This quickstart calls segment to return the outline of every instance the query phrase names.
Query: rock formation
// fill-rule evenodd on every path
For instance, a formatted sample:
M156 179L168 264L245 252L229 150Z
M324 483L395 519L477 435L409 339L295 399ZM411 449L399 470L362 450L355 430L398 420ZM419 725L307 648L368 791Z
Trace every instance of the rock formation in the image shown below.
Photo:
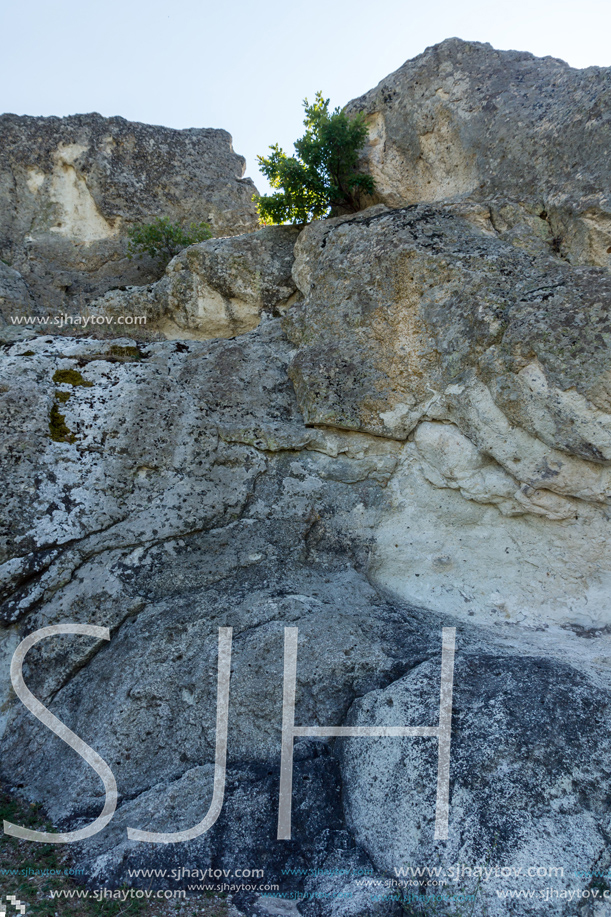
M454 204L439 206L424 205L316 223L302 233L296 247L295 275L305 299L287 314L286 329L297 350L288 367L305 421L403 441L409 438L401 467L393 477L395 504L379 533L378 576L407 598L452 613L461 605L481 618L595 628L606 626L606 613L597 600L611 570L606 554L611 418L608 393L611 290L608 273L598 268L574 268L550 253L531 255L466 220ZM455 490L462 496L459 524L453 523L455 497L446 490ZM504 554L504 570L481 559L492 559ZM539 528L544 518L557 524ZM532 568L528 577L523 576L525 562ZM494 505L492 532L487 526ZM475 551L478 574L471 568Z
M429 49L380 82L379 86L348 105L348 112L363 111L370 125L370 141L362 165L374 175L379 199L390 206L464 198L484 203L479 219L491 221L496 231L519 245L522 235L547 240L567 261L611 266L611 202L609 198L608 92L611 85L611 70L597 67L576 70L551 57L541 59L525 52L497 51L487 44L450 39Z
M92 885L148 884L129 869L166 868L160 887L177 888L170 871L194 862L204 869L261 868L260 888L235 892L233 905L246 916L395 917L403 913L552 915L594 917L608 912L610 723L609 509L611 493L611 289L606 257L606 209L611 182L603 145L610 142L609 70L575 71L560 62L453 39L427 51L348 108L366 111L373 133L364 162L375 171L380 200L358 215L211 240L182 252L157 283L108 292L89 305L96 316L143 310L160 338L103 340L26 334L5 341L0 369L3 481L0 776L17 794L43 803L56 830L76 830L93 821L105 803L99 780L88 765L16 702L8 674L12 653L25 634L67 621L110 628L110 641L77 635L48 638L29 651L23 673L29 689L111 766L119 787L119 806L109 826L76 848ZM225 797L211 830L186 843L153 843L129 838L128 830L169 833L189 830L207 815L215 781L218 628L233 628ZM298 628L292 826L291 840L277 840L287 628ZM438 771L442 628L456 628L447 839L436 828ZM4 300L29 309L24 282L7 267L0 279ZM323 736L319 730L388 728L385 736ZM392 734L399 726L430 731L409 737Z
M269 226L252 233L221 239L213 239L191 246L172 259L159 282L144 286L134 286L118 291L112 291L90 305L89 314L96 322L110 322L114 328L128 317L145 318L145 324L123 325L123 329L131 336L141 337L143 328L162 339L194 339L227 338L247 332L258 326L263 313L278 315L296 299L297 288L292 276L295 243L300 230L290 226Z
M252 198L256 190L251 180L243 178L246 160L232 152L231 137L224 130L206 129L175 130L91 114L60 118L27 117L7 114L0 117L0 192L3 204L0 214L0 257L23 275L40 313L83 311L89 302L112 288L149 282L157 277L157 268L152 260L126 260L127 230L134 223L148 222L159 215L184 223L208 221L215 236L235 235L256 228L257 220Z

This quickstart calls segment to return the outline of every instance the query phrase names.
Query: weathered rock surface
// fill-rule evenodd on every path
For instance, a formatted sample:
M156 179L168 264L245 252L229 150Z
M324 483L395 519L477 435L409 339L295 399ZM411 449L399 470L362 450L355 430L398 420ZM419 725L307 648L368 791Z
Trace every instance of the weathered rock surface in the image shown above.
M483 415L489 399L490 427L495 407L506 414L511 424L566 455L565 470L548 477L551 490L595 499L607 476L603 464L611 458L610 372L611 368L611 281L607 272L592 268L573 269L558 259L528 255L482 231L445 208L420 207L315 223L299 237L295 275L306 300L287 316L288 332L299 349L290 369L307 420L404 440L426 413L464 425L478 445L483 446ZM521 455L512 465L508 437L504 436L506 455L497 458L514 473L516 464L525 459L529 468L522 479L536 484L542 478L524 452L527 439L513 450ZM590 493L586 481L568 483L572 455L593 463ZM489 446L494 450L492 428Z
M602 629L609 623L602 599L608 588L611 566L608 550L608 508L611 486L608 445L611 425L607 387L611 368L611 288L608 274L599 268L573 268L557 257L524 253L455 213L454 206L421 205L389 212L380 208L351 220L340 219L314 224L299 236L294 274L305 299L287 314L284 325L297 349L288 368L306 421L408 441L392 484L393 504L378 532L378 549L371 562L377 580L410 600L451 613L458 606L481 619Z
M273 840L281 707L282 633L287 621L300 626L302 679L308 699L298 712L307 721L340 721L355 696L386 683L405 669L402 648L410 644L419 658L427 641L392 604L385 603L353 566L363 566L368 549L366 536L354 539L345 518L354 517L365 534L396 462L397 444L361 436L308 429L303 425L286 371L289 347L275 320L235 342L150 344L138 360L133 347L56 338L15 344L4 360L6 425L16 434L4 442L4 470L12 495L5 522L5 623L3 645L7 662L17 634L13 622L105 619L125 640L119 667L109 666L102 647L84 638L60 639L32 652L27 678L33 690L52 704L67 697L66 720L77 714L92 744L91 717L97 710L97 726L115 768L124 768L122 815L109 834L82 852L96 875L119 878L125 861L125 824L146 821L167 790L178 799L187 780L190 803L177 820L188 820L207 798L214 743L214 694L217 628L225 622L235 627L229 787L224 821L197 846L198 861L261 856L269 882L288 864L312 871L340 850L349 864L367 862L346 831L340 806L337 763L324 748L301 749L296 766L313 801L295 815L295 842L287 846ZM67 748L58 748L24 715L4 709L5 779L30 786L32 760L41 765L36 785L57 820L78 822L99 804L97 783ZM59 442L48 437L53 400L60 405L71 441ZM58 785L47 785L49 754L55 759ZM33 473L46 480L34 500L30 489ZM128 843L127 859L137 865L143 850ZM28 414L37 418L27 439L22 435ZM111 700L107 710L94 700L99 689ZM163 863L174 862L174 849L163 848ZM150 728L150 716L156 708L162 718ZM68 401L58 401L57 391L70 392ZM80 670L85 681L70 689ZM10 692L3 678L3 702Z
M370 127L370 142L363 156L363 166L375 176L379 200L393 207L414 203L466 198L484 203L479 216L519 246L533 235L558 250L571 262L607 266L611 265L611 189L609 167L609 122L611 118L611 68L592 67L578 71L551 57L541 59L525 52L499 51L486 44L452 38L430 48L381 81L379 86L347 105L348 112L364 111Z
M89 301L116 287L150 282L158 276L154 262L126 259L127 227L162 215L185 223L207 221L216 236L233 235L256 229L257 219L252 198L256 190L250 179L244 179L245 160L233 152L230 135L223 130L203 129L176 130L92 114L58 118L5 115L0 116L0 194L4 203L0 212L0 256L22 274L41 313L82 311Z
M557 888L576 885L570 869L592 869L604 859L605 804L591 799L591 789L608 781L606 743L590 754L595 737L604 734L609 695L600 661L602 636L585 641L569 630L551 646L518 628L474 628L463 603L448 602L453 618L391 599L366 581L403 518L394 503L405 465L416 449L419 474L433 466L466 489L427 487L478 509L469 464L483 464L475 447L456 449L450 424L423 420L414 442L304 424L289 380L290 347L276 318L234 341L146 344L41 338L12 345L3 358L4 469L7 484L3 650L2 778L45 804L55 825L74 828L89 822L101 808L100 785L91 770L12 699L6 670L20 633L67 620L110 626L111 644L78 637L54 638L30 652L25 683L110 764L120 785L120 807L111 825L79 850L92 881L122 884L128 868L175 868L185 864L183 846L150 846L127 840L126 829L179 830L200 821L208 807L213 776L217 629L234 627L226 801L217 825L188 848L201 868L233 868L246 859L266 871L261 894L244 893L236 900L247 915L269 914L270 883L300 901L298 914L343 916L400 914L396 888L376 884L397 866L485 859L493 842L496 862L536 865L560 859L568 877ZM436 760L433 740L403 739L299 741L296 746L293 841L275 841L282 709L282 628L299 627L297 724L309 725L382 722L434 725L438 690L441 624L459 623L451 812L451 844L432 844ZM53 403L60 409L68 431L63 442L49 436ZM393 798L384 794L391 782L414 817L408 831ZM530 814L519 823L506 804L517 792ZM597 684L552 656L562 653L597 679ZM571 855L565 854L567 815L584 823L570 833ZM430 524L430 505L414 526L422 534ZM528 512L523 518L548 527L559 523ZM430 607L436 604L433 577L426 573ZM538 730L541 754L532 756L530 743ZM561 792L569 778L573 786L570 805ZM409 575L394 592L409 596ZM493 705L495 717L477 714ZM576 708L565 717L569 696ZM492 774L486 754L498 763ZM550 828L541 839L542 818Z
M539 903L500 900L499 914L579 913L578 909L564 911L569 891L575 889L584 854L604 872L608 853L608 788L611 775L608 735L611 698L568 667L540 659L491 655L480 651L473 654L460 652L456 658L452 758L453 777L452 806L462 825L444 844L434 840L435 787L428 777L436 769L436 744L429 739L346 740L340 752L347 818L357 840L375 862L392 875L398 863L406 867L418 861L442 865L449 883L443 890L449 907L444 913L460 913L464 903L452 910L451 893L474 894L482 886L473 908L482 908L500 893L555 886L559 897L538 895ZM385 689L375 691L356 701L346 719L352 725L437 725L439 699L430 687L439 679L439 662L431 659ZM456 864L490 864L482 880ZM548 869L562 863L565 875L556 879L544 878ZM539 864L538 882L526 878L535 864Z
M277 316L296 299L297 288L292 276L295 243L300 230L291 226L264 227L256 232L223 239L213 239L188 247L171 261L162 279L151 285L110 292L90 305L89 314L96 319L95 330L108 321L115 329L121 321L124 330L136 337L142 336L142 330L171 339L193 339L228 338L253 330L259 323L263 312ZM146 320L145 324L124 324L127 316Z
M34 305L27 286L21 275L2 261L0 261L0 329L4 330L11 327L11 316L19 317L29 314L32 310Z
M399 917L400 913L460 915L467 907L494 917L547 914L563 917L606 915L609 857L610 706L611 286L603 258L555 241L553 218L603 212L608 179L598 147L607 122L593 119L574 181L553 138L559 124L569 124L573 72L560 63L453 41L428 52L390 79L398 96L369 95L395 133L406 110L421 131L413 74L422 73L431 116L430 162L435 186L427 202L390 209L383 202L360 215L312 224L299 235L288 227L208 241L181 253L158 284L111 292L90 306L101 317L142 310L156 333L182 340L101 340L38 336L5 343L0 364L0 455L3 471L0 632L0 778L25 797L43 802L56 828L73 829L92 821L104 804L99 781L90 768L18 704L7 677L12 654L23 634L67 620L107 626L112 640L59 636L32 649L24 673L30 689L110 764L119 784L119 806L111 825L77 849L92 884L149 884L131 868L262 868L259 889L239 892L234 902L247 917ZM291 841L276 840L283 705L283 631L299 628L295 722L299 726L436 726L439 717L441 627L456 627L448 840L433 839L438 752L434 737L296 738ZM218 627L233 627L227 781L222 813L210 831L185 845L129 841L126 828L173 832L199 823L210 805L214 775ZM494 81L507 152L484 131L477 86L462 72L478 64L488 94ZM442 124L449 124L452 156L479 149L469 167L490 177L462 187L460 167L443 161ZM557 104L541 91L543 119L535 124L533 92L557 71ZM26 295L18 275L6 269L6 298ZM458 130L450 92L451 68L463 99ZM606 71L578 76L596 99ZM424 167L414 164L415 199L424 199ZM397 182L407 161L396 142ZM179 885L169 872L155 881L170 889ZM533 155L533 172L520 178L519 166ZM524 130L524 152L509 142ZM480 882L473 867L493 868ZM515 96L522 73L526 96ZM388 155L377 178L388 176Z

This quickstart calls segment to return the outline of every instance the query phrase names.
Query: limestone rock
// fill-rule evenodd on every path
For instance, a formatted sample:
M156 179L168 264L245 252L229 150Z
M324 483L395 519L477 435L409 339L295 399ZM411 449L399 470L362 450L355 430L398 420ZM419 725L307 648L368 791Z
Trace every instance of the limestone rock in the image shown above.
M21 275L2 261L0 261L0 334L5 337L12 335L16 337L25 326L17 323L34 313L34 305L27 287Z
M599 268L573 267L550 255L523 252L458 214L454 206L421 205L387 212L382 206L352 219L339 219L311 225L298 239L294 275L304 297L282 320L296 348L288 368L306 421L407 441L389 486L389 504L378 524L369 568L372 579L408 601L489 624L494 621L550 631L537 639L555 654L565 629L602 634L608 623L601 600L611 579L607 550L611 472L608 439L611 423L606 392L610 360L608 275ZM570 652L582 656L579 642Z
M375 178L379 199L391 206L465 198L486 203L484 209L490 225L519 245L525 236L541 239L576 263L611 266L611 173L608 166L611 69L595 67L577 71L558 59L514 51L499 51L486 44L452 38L430 48L381 81L377 87L346 106L349 113L365 112L371 135L361 163Z
M114 287L151 282L158 272L151 261L126 260L127 227L162 215L185 223L207 221L217 236L238 234L256 229L257 219L252 198L256 190L250 179L243 179L245 160L233 152L230 135L223 130L203 129L176 130L90 114L57 119L6 114L0 117L0 192L4 202L0 218L0 255L22 273L41 313L82 311L88 302Z
M378 178L404 181L399 122L412 117L413 193L424 196L430 168L433 201L389 209L383 202L356 216L314 223L302 232L283 227L207 241L180 254L158 283L110 291L87 308L113 335L123 314L147 316L147 333L105 340L1 331L0 408L3 495L0 513L0 779L28 800L43 803L55 828L72 830L94 820L104 800L94 771L18 704L8 679L12 653L25 634L66 620L109 627L111 641L64 636L46 640L28 654L24 672L28 688L108 762L118 782L119 806L110 826L74 850L94 886L150 885L130 869L261 867L265 877L232 895L235 911L248 917L400 917L401 913L459 915L478 878L450 873L457 863L502 870L478 883L481 911L496 917L512 914L599 917L594 873L610 869L608 804L610 700L611 284L593 228L605 208L599 118L592 117L584 147L590 160L576 176L566 172L575 135L567 120L565 151L551 144L570 98L599 100L606 70L576 74L562 64L454 41L428 52L390 80L410 97L369 94L389 131ZM291 840L277 840L285 627L298 627L295 723L299 727L437 725L441 628L456 627L448 840L433 839L438 751L434 737L296 737ZM196 825L210 806L214 776L218 627L233 628L225 797L217 822L189 844L147 844L128 839L127 828L169 832ZM31 309L20 275L6 267L1 280L4 297ZM497 92L498 118L464 74L469 70ZM496 894L545 887L556 895L519 899L517 909ZM440 868L444 884L433 887L421 871ZM177 888L171 871L153 879L158 888ZM567 218L564 242L555 243L554 220ZM398 882L397 869L421 869L413 882ZM425 75L421 109L412 76ZM558 104L551 102L550 74L556 74ZM564 871L522 877L530 867ZM536 122L536 89L546 118ZM498 138L485 131L483 117L490 117Z
M472 907L484 906L489 915L568 914L567 903L585 857L592 863L607 861L605 789L610 775L607 733L611 697L569 668L542 658L521 659L496 655L459 653L456 661L452 758L454 775L451 805L460 822L448 843L434 840L435 787L428 777L436 765L436 741L429 738L347 740L340 753L348 823L354 830L357 840L376 864L384 864L387 874L426 862L446 881L422 884L424 914L427 896L444 902L442 913L454 914L452 896L474 896ZM346 722L361 725L436 725L438 721L439 662L431 660L384 690L375 691L353 705ZM510 911L502 892L532 891L532 900L522 894L518 910ZM554 887L558 897L541 895L539 890ZM472 867L485 868L480 882ZM580 798L588 798L588 813L582 810Z
M226 797L219 822L188 848L197 864L232 869L240 858L265 869L265 879L298 896L304 917L399 917L401 905L385 884L395 865L434 853L430 836L437 762L431 740L299 740L295 749L293 842L275 840L282 710L283 627L299 627L297 724L434 723L441 625L458 625L455 744L452 760L451 841L444 867L459 854L486 858L491 843L511 865L555 862L567 841L567 811L572 851L567 867L591 868L604 860L605 802L588 794L607 780L605 744L591 756L592 737L606 730L605 610L599 609L600 632L563 628L557 607L544 612L541 594L530 591L542 631L528 631L509 598L506 612L488 607L485 594L466 594L460 556L444 545L441 525L454 526L480 590L485 591L486 565L506 589L513 576L525 593L524 566L536 557L533 540L557 555L554 589L566 590L574 577L570 565L606 543L608 522L596 507L578 498L580 522L528 509L510 492L515 479L454 425L433 418L419 422L413 442L304 423L287 374L293 352L276 319L266 319L256 330L231 341L149 343L42 338L13 344L3 357L3 478L7 483L4 522L0 730L3 734L2 779L44 804L57 828L83 825L102 807L98 780L73 752L28 715L10 693L7 665L21 634L68 619L111 627L111 643L76 637L50 639L30 653L24 675L31 690L109 762L118 780L122 803L109 828L78 849L94 882L123 883L127 868L174 868L184 865L184 850L127 841L126 829L179 830L200 821L209 805L214 757L217 627L233 626L233 665ZM269 914L273 901L263 891L237 894L236 905L250 917ZM531 813L522 832L506 814L503 799L516 793ZM564 621L584 624L585 584L577 585ZM520 756L540 732L539 754L525 771ZM51 413L55 403L68 431L52 439ZM568 803L556 803L569 776L575 787ZM479 705L492 704L496 716L478 717ZM507 560L500 542L509 538L515 552ZM401 788L398 808L386 787ZM406 826L403 805L416 815ZM491 562L481 542L491 542ZM489 780L490 754L497 766Z
M546 483L553 491L604 500L609 486L607 464L611 456L611 420L607 382L611 368L611 285L607 273L595 268L572 269L562 260L527 254L475 227L448 208L421 206L312 224L297 240L294 275L305 299L286 315L285 326L297 349L289 370L306 420L405 440L424 416L455 421L467 435L521 481L537 487L545 477L544 456L555 466Z
M25 676L32 690L73 723L75 712L85 740L99 744L119 772L124 801L111 829L81 852L96 876L122 883L125 863L140 864L142 849L125 843L126 823L148 825L155 808L180 826L205 806L210 784L217 627L224 621L235 628L229 785L223 821L193 849L202 863L224 857L261 858L269 881L295 858L295 849L273 841L277 777L283 623L294 622L301 630L300 682L304 696L298 712L305 722L340 722L356 695L383 685L403 671L408 648L420 659L427 637L402 612L383 600L354 567L365 562L373 524L400 446L349 433L309 430L303 425L286 371L290 348L275 319L236 341L151 344L139 350L129 341L106 343L58 338L15 344L5 357L3 468L11 498L5 509L2 701L5 778L42 797L57 822L79 823L98 802L98 786L69 749L38 728L11 698L6 669L19 629L67 620L105 620L118 638L108 657L104 646L85 638L58 639L32 651ZM342 823L336 758L316 743L299 751L296 771L312 803L295 813L295 837L304 837L298 861L308 873L342 850L350 862L364 862ZM31 769L50 759L31 751L42 742L56 763L57 784ZM52 405L57 404L68 430L63 440L50 438ZM164 864L180 851L159 849ZM108 664L121 643L123 662ZM109 699L107 708L94 701L99 690ZM181 801L185 787L191 802L185 810ZM351 517L361 534L353 537Z
M264 227L256 232L224 239L213 239L188 247L171 261L162 280L145 287L131 287L124 291L111 291L103 298L91 304L92 327L98 328L108 322L115 329L122 323L122 328L139 338L144 330L172 339L204 339L232 337L254 329L259 323L263 312L274 315L284 311L296 297L297 289L292 274L294 245L300 230L290 226ZM145 325L135 319L146 319Z

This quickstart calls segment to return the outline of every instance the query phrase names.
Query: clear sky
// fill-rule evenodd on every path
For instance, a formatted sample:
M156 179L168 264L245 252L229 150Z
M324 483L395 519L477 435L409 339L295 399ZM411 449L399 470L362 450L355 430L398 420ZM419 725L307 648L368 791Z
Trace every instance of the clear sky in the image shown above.
M94 111L172 127L221 127L233 134L235 150L246 157L248 173L262 191L266 187L257 169L256 156L277 141L292 153L292 143L302 132L302 100L321 89L334 105L342 105L376 85L381 79L427 47L451 36L487 42L500 49L514 49L563 58L573 67L611 66L611 0L427 0L260 0L256 2L203 0L0 0L0 33L3 37L0 64L0 111L37 115L64 115Z

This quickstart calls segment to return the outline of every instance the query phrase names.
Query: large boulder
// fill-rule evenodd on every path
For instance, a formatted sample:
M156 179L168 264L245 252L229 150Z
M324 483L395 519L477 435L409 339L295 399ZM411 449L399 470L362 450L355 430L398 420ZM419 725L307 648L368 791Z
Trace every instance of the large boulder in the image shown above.
M373 175L377 186L377 199L391 206L465 198L486 202L486 217L497 230L519 237L522 224L532 225L572 262L611 265L611 172L609 168L610 68L573 69L561 60L514 51L499 51L486 44L453 38L431 47L382 80L378 86L346 106L349 113L364 112L370 129L370 138L361 163Z
M158 276L156 265L151 260L126 260L128 227L161 216L185 223L208 221L215 236L240 234L257 228L257 218L252 197L257 192L251 180L243 178L246 161L233 151L230 135L224 130L198 128L179 130L127 121L121 117L105 118L96 113L62 118L7 115L0 116L0 193L4 202L0 215L0 256L23 275L41 311L81 312L89 301L116 287L150 282Z
M468 415L468 398L461 393L471 386L486 384L496 405L513 424L565 454L568 469L572 456L595 463L592 474L605 477L605 463L611 460L611 347L611 278L598 268L573 269L558 257L525 253L464 219L453 207L421 206L315 223L299 237L294 273L304 298L286 317L286 328L299 349L292 362L291 374L307 420L404 440L428 411L441 418L445 409L439 406L440 391L455 403L451 418ZM566 493L578 491L560 487L561 475L551 488ZM528 465L531 484L536 472ZM477 439L474 423L468 429Z
M609 853L606 831L611 744L607 733L611 722L610 694L567 666L541 658L523 658L462 647L457 655L454 676L451 806L455 823L446 842L434 838L436 742L429 739L347 739L340 751L347 820L358 842L376 864L394 878L394 886L378 884L379 898L421 900L412 912L450 914L479 913L498 915L609 913L596 878L605 874ZM423 663L385 689L373 691L353 704L346 721L353 726L436 726L439 719L439 698L434 689L439 681L439 660ZM585 873L593 874L589 884L583 881ZM584 870L585 861L597 866Z
M88 314L91 327L113 336L117 330L141 339L144 333L170 339L193 339L228 338L245 333L257 327L263 314L277 315L286 310L299 295L292 274L294 259L294 246L300 230L292 226L269 226L252 233L221 239L212 239L186 248L169 263L161 280L150 285L111 291L91 304Z

